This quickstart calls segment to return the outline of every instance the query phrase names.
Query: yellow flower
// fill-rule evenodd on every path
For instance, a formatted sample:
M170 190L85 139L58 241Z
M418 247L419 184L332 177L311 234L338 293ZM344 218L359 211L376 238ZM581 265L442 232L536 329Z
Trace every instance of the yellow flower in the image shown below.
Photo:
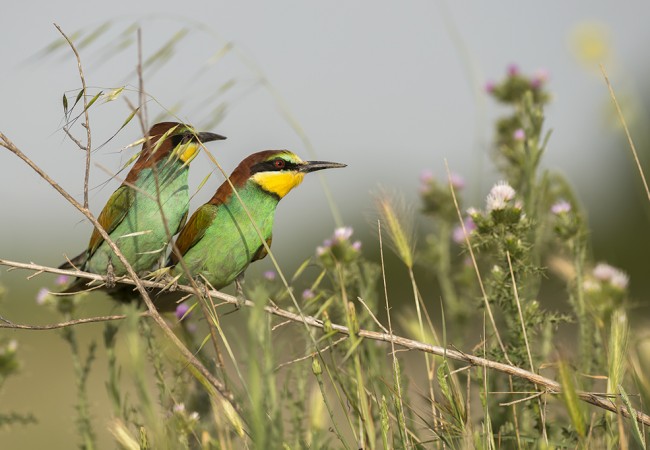
M570 39L571 46L577 58L584 64L590 67L596 66L600 63L606 63L609 59L611 54L610 39L610 35L608 27L602 23L593 21L578 23L571 32Z

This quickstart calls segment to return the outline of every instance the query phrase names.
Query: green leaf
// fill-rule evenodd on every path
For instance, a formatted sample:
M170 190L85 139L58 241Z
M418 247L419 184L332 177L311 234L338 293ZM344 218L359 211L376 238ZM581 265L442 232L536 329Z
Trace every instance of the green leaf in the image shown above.
M586 436L586 429L585 420L576 388L569 366L564 360L560 360L558 365L560 380L562 388L562 395L572 423L576 431L582 439Z
M95 95L88 103L84 110L85 111L89 109L97 100L101 95L102 95L103 91L101 91Z
M84 94L84 89L81 89L78 93L76 97L75 101L72 107L73 110L74 108L80 100L81 99L83 94Z
M136 115L140 108L139 107L132 111L132 112L123 123L119 129L118 131L124 128L133 118Z
M201 190L211 176L213 172L210 172L203 178L192 197Z
M629 398L627 394L622 385L618 384L618 389L628 412L630 415L630 421L632 424L632 433L635 439L642 449L646 450L646 445L638 425L637 416L636 410L632 406Z
M119 97L124 90L126 86L123 86L112 90L107 94L105 99L104 102L109 102L113 101Z
M293 281L297 280L306 268L310 265L311 261L311 257L309 257L300 265L292 277L291 281L293 282ZM313 291L313 286L312 289Z

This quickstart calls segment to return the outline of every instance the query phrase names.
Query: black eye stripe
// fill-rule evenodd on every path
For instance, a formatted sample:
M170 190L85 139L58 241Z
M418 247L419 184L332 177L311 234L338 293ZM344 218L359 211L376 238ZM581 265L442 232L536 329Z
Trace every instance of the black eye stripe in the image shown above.
M295 170L298 164L279 158L273 158L273 159L257 163L251 167L251 175L261 172L276 171L274 172L283 171L288 171ZM284 162L284 167L276 167L276 161L280 161Z
M182 144L185 144L192 141L194 137L195 136L191 133L184 133L182 134L178 134L170 136L170 137L172 144L172 148L174 148Z

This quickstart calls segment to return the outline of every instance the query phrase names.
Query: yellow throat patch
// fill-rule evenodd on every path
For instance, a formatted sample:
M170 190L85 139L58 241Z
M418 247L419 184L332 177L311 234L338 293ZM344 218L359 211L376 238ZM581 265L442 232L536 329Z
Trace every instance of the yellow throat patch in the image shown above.
M179 157L183 163L187 164L193 160L200 151L200 145L194 142L190 142L185 144L181 144L178 150Z
M303 172L289 171L281 172L260 172L255 174L250 178L253 180L261 187L268 192L275 194L282 198L291 190L302 182L305 174Z

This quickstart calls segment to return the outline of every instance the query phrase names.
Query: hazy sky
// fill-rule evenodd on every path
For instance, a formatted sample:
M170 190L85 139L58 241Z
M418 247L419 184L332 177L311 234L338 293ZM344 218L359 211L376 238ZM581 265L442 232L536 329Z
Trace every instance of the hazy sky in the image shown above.
M570 174L580 197L592 203L591 219L600 213L617 219L613 185L621 179L617 168L632 166L627 146L607 121L608 93L593 60L589 66L579 61L571 43L579 31L604 39L610 55L604 61L631 121L648 117L635 101L647 78L650 6L647 1L473 1L463 2L359 0L345 1L230 1L190 2L113 0L104 2L48 1L4 1L0 15L0 100L0 129L76 198L82 199L84 155L63 134L62 94L66 91L72 102L80 87L75 61L65 47L47 55L41 51L60 37L52 23L57 22L69 35L84 30L75 40L80 46L91 31L110 21L105 33L80 50L91 93L127 85L124 96L132 98L137 53L134 44L117 53L110 48L136 36L132 24L141 23L146 61L175 36L180 37L169 62L145 73L146 91L163 106L148 102L151 121L166 107L191 124L202 125L212 122L220 105L227 107L222 121L206 130L226 135L229 140L208 145L228 172L247 154L267 148L289 148L305 158L313 157L280 111L289 111L307 136L319 159L346 162L348 168L325 173L333 198L342 209L344 221L355 226L357 234L370 235L366 215L372 208L371 192L379 185L400 191L413 203L417 202L418 176L426 167L443 177L445 157L453 170L467 176L469 192L479 207L496 176L488 158L492 121L501 112L482 90L486 81L501 78L509 64L517 63L526 74L546 68L554 100L547 110L547 126L554 130L544 164ZM86 246L91 228L79 213L14 156L0 148L0 258L58 265L64 252L74 255ZM35 412L42 424L37 427L16 427L3 435L3 443L13 448L70 448L73 425L74 386L64 342L50 334L19 334L24 369L2 393L3 411ZM335 226L318 176L312 176L280 203L272 247L281 264L290 266L307 258ZM135 120L93 156L90 200L92 210L97 214L119 182L108 179L135 151L119 151L142 135ZM14 321L37 321L44 308L36 308L33 298L45 276L26 283L23 273L1 271L0 278L15 293L1 311ZM100 100L91 110L94 149L109 138L126 118L129 110L121 97L110 104ZM100 439L112 443L105 426L110 409L103 393L105 379L91 376L92 406ZM201 155L192 163L191 182L195 187L214 166ZM207 199L223 179L215 173L194 200L194 207ZM101 341L101 327L79 329ZM229 41L234 48L211 61ZM73 130L80 139L84 131L76 126ZM258 68L270 84L263 86ZM364 246L376 245L373 239L366 239ZM292 243L299 236L302 246Z
M416 200L419 171L427 167L442 176L446 157L453 170L472 178L470 190L478 200L495 178L487 157L491 135L491 122L499 110L481 91L486 80L501 78L508 64L517 63L525 73L546 68L555 99L548 111L547 125L555 129L544 164L578 175L629 162L627 150L601 145L611 139L604 120L608 93L597 71L578 62L570 37L587 24L596 24L608 40L612 57L606 61L616 87L630 96L645 77L647 43L650 37L647 2L626 2L625 6L602 1L528 3L519 1L444 3L432 1L370 1L345 2L253 1L188 3L111 1L108 7L99 9L93 2L8 2L0 18L3 37L0 129L77 198L82 198L83 154L63 135L62 93L73 98L80 86L75 63L66 48L48 56L38 52L60 37L51 23L56 22L70 35L81 29L87 34L110 19L109 31L80 51L91 92L135 83L136 46L132 45L109 59L106 51L133 22L141 22L146 60L177 33L187 33L178 43L171 59L157 71L144 74L147 91L166 108L175 108L181 118L195 124L206 124L215 116L210 110L224 101L228 108L224 120L209 130L228 136L228 141L210 146L228 171L247 154L266 148L289 148L306 158L312 157L280 112L277 99L281 99L313 144L318 158L349 163L349 168L325 174L336 201L342 206L345 222L367 227L361 212L371 210L371 191L379 185L400 190L409 199ZM55 263L63 252L75 252L85 245L90 228L79 214L14 156L0 150L0 202L3 206L3 219L0 223L0 249L21 260L38 259L47 248L46 262ZM280 205L274 243L280 251L298 231L316 245L334 227L318 177L313 176ZM129 114L125 103L121 99L91 109L94 147L108 139ZM94 154L93 161L114 173L134 151L117 152L142 134L135 120L113 140ZM91 206L97 214L118 182L100 187L109 175L93 164ZM607 186L585 177L577 180L581 196L605 195ZM194 186L214 167L201 156L193 163L192 178ZM223 180L220 175L211 178L194 202L203 202ZM211 66L205 63L229 42L235 47ZM259 67L278 96L261 86L252 65ZM150 102L149 115L152 120L162 109ZM22 237L30 234L32 245L25 247Z

